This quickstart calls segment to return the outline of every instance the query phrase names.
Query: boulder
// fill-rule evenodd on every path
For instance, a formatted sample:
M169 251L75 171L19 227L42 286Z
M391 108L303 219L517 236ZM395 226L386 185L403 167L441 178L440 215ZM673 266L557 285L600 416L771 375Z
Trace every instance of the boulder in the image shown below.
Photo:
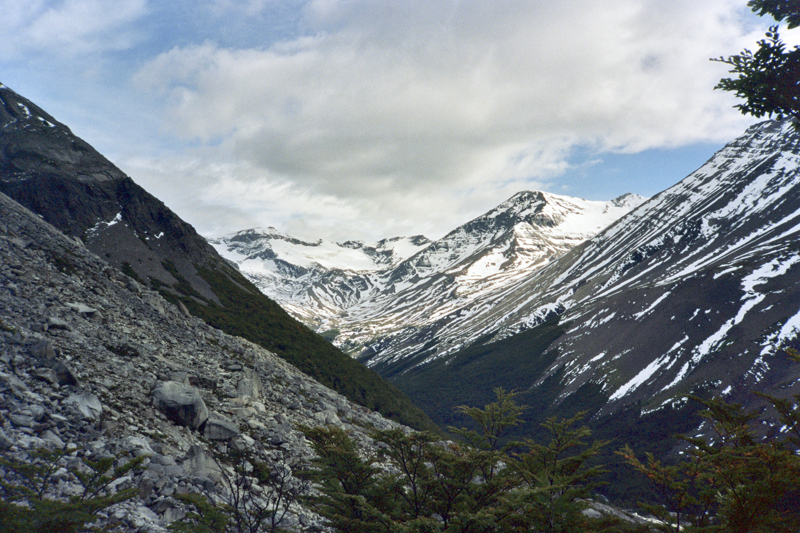
M258 399L260 396L262 388L262 384L257 372L250 369L245 369L245 376L238 381L237 392L239 397Z
M95 420L99 418L103 411L103 407L99 399L94 395L90 393L81 393L77 394L72 394L64 400L65 403L73 406L81 415L85 419Z
M237 425L229 420L225 419L218 415L214 414L208 418L205 424L204 431L204 437L210 440L227 440L232 438L239 434L239 429Z
M222 479L220 467L216 460L200 446L196 445L192 445L183 460L182 465L184 470L195 476L209 479L217 481Z
M192 429L197 429L208 419L209 413L205 404L194 387L175 381L168 381L160 384L152 393L156 407L161 411L171 420L177 424L186 426Z

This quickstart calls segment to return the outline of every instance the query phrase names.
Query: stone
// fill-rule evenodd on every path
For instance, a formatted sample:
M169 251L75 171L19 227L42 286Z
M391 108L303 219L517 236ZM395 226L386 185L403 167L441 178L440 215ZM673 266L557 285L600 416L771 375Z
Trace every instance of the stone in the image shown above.
M59 318L51 316L47 318L47 324L48 330L71 330L69 323Z
M245 376L239 380L237 387L238 396L254 399L258 399L261 393L262 387L261 381L257 373L249 369L245 370Z
M232 422L217 415L209 417L205 424L204 431L204 437L210 440L227 440L239 435L239 429L237 425Z
M99 418L103 411L103 407L101 402L94 394L88 393L81 393L77 394L73 394L66 398L63 403L72 405L82 416L85 419L95 420Z
M48 340L42 340L30 346L29 352L32 356L38 359L48 360L52 360L56 357L56 353L53 344Z
M204 401L193 387L176 381L168 381L160 384L152 393L156 408L162 412L171 420L177 424L186 426L192 429L197 429L208 419L209 413Z
M182 465L186 471L197 477L207 478L219 482L222 478L220 467L214 458L199 445L192 445L189 449L183 460Z
M84 304L78 303L66 303L65 305L74 311L80 314L88 317L93 315L98 312L97 310Z
M55 384L59 382L58 375L54 369L50 368L38 368L32 371L32 373L35 377L43 381L45 381L51 384Z

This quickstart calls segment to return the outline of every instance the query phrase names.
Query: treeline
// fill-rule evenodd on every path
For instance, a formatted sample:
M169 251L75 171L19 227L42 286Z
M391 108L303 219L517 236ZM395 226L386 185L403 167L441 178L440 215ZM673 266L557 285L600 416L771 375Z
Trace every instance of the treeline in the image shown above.
M781 429L771 437L756 437L757 416L723 400L692 398L703 404L707 431L714 438L680 437L685 445L683 459L668 465L648 454L641 458L628 446L617 452L631 466L631 475L641 475L652 484L659 501L641 504L653 520L636 522L590 509L604 469L592 460L608 442L591 440L591 431L580 423L582 414L562 421L551 417L543 425L549 435L549 442L504 442L503 435L520 422L522 409L514 400L514 394L496 389L497 400L483 409L464 407L459 409L476 423L477 431L450 428L460 435L460 442L443 442L432 434L394 430L373 433L378 452L365 457L344 430L334 427L304 429L317 455L308 474L319 492L307 501L333 531L353 533L391 533L644 532L649 531L721 533L799 532L800 528L800 414L797 403L763 395L779 414Z

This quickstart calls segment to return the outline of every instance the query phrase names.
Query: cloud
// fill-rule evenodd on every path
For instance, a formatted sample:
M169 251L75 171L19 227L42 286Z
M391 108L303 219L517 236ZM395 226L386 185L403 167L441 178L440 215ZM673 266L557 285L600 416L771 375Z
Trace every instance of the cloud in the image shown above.
M248 40L258 32L247 21L277 20L262 42L251 40L246 45L205 32L202 43L189 36L171 41L182 43L143 61L132 79L135 90L146 92L148 101L165 101L160 133L200 151L166 160L176 168L162 172L149 163L134 168L178 203L189 204L180 183L200 179L204 193L190 193L200 205L212 204L241 220L308 227L361 226L370 219L371 231L399 233L413 221L430 220L431 233L441 233L522 189L549 186L562 190L576 146L597 154L684 146L692 143L729 141L749 123L732 109L733 98L711 90L726 68L707 59L736 52L760 39L764 29L754 27L739 0L602 0L497 0L405 0L393 3L364 0L315 0L299 2L213 0L197 11L212 18L195 24L206 29L218 23L228 33L241 27ZM59 39L74 51L147 9L143 1L130 0L115 18L91 20ZM78 0L67 0L53 10L36 3L36 20L25 24L27 35L47 35L59 20L75 20ZM172 192L158 186L156 176L176 180ZM123 46L110 37L102 46ZM204 218L203 227L214 227L213 221Z
M141 32L131 29L131 23L143 17L147 12L146 0L117 0L111 4L102 0L66 0L58 1L30 0L23 2L11 0L0 0L0 10L5 20L0 27L0 50L6 59L19 58L32 53L41 53L57 57L73 57L83 54L93 54L130 48L140 38Z

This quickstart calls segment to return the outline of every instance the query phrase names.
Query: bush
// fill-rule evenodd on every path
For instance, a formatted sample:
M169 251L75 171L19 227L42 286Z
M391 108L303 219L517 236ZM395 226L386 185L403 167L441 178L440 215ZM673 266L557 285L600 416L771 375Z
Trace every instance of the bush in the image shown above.
M115 492L109 490L109 486L132 470L139 467L144 457L136 458L123 463L121 457L110 457L94 461L88 460L82 463L86 468L71 465L64 458L76 450L64 448L60 450L38 450L30 454L30 461L21 461L3 457L0 461L0 465L6 472L0 484L3 497L0 501L0 531L12 531L18 533L68 533L85 531L88 524L94 521L98 512L133 497L138 489L131 488ZM54 475L62 469L82 486L81 494L63 500L54 498L51 492Z

